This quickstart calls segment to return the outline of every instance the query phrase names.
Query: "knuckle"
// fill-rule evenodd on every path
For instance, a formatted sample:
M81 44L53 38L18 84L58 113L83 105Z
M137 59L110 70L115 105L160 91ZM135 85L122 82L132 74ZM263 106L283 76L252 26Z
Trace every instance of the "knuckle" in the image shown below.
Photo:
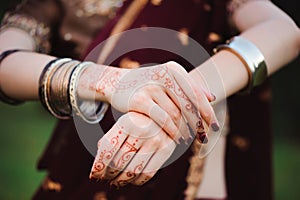
M180 111L176 109L177 110L173 110L172 113L172 117L174 120L175 121L179 121L181 118L181 112Z
M143 93L144 99L146 98L148 99L161 94L161 91L164 91L164 87L161 86L159 82L154 82L156 83L151 83L151 85L149 85L142 90L144 90Z
M201 112L201 117L207 120L211 118L212 115L210 110L208 109L206 109Z
M140 92L136 93L132 98L132 100L133 106L137 106L142 105L148 100L148 98L144 93Z
M153 179L153 177L155 173L142 173L139 178L139 179L131 183L134 185L140 186L144 184L150 180L152 177Z
M156 172L151 172L153 173L143 173L142 175L145 181L149 181L152 177L153 179L153 177L155 173Z
M186 73L186 70L178 63L174 61L169 61L168 63L167 61L167 66L168 68L173 70L177 72L184 73L182 72Z
M160 146L161 142L161 138L157 136L155 137L149 138L149 140L147 142L149 146L156 147Z
M124 179L128 181L131 180L132 180L137 177L137 173L132 170L128 171L125 173L125 175Z
M174 61L169 61L168 63L167 61L167 66L174 69L179 68L181 68L181 65Z

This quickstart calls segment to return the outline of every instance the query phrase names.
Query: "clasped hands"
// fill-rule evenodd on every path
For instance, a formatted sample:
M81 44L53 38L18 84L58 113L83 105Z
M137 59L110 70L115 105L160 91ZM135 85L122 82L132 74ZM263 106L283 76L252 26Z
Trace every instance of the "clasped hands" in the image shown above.
M95 65L86 69L80 78L78 92L80 97L87 98L94 98L99 101L104 101L108 102L116 109L125 114L120 117L114 125L98 142L98 149L91 172L90 178L111 180L110 183L117 186L123 186L129 183L136 185L141 185L150 180L171 155L175 149L177 144L191 140L195 137L202 143L206 143L208 139L206 134L210 126L214 131L218 131L219 127L215 114L210 103L211 101L215 100L215 96L209 92L204 87L194 82L189 76L182 66L174 62L169 62L164 64L136 69L125 69ZM190 128L194 133L190 134Z

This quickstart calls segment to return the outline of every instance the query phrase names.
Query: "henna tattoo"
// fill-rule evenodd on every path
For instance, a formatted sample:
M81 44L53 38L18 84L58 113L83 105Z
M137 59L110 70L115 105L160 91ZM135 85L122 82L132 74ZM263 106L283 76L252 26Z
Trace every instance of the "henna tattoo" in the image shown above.
M126 180L121 180L117 181L114 185L118 187L122 187L128 184L129 182Z
M205 129L201 118L198 116L199 121L196 124L196 137L198 141L204 144L208 143L208 137L206 131L205 133Z
M192 103L184 93L181 87L177 84L175 84L175 82L171 75L170 74L169 69L165 66L162 66L155 68L145 72L142 76L146 78L143 80L152 80L156 81L159 80L163 82L164 87L169 89L171 91L179 98L183 99L185 102L185 109L190 112L195 113L196 111Z
M139 183L142 185L148 181L150 179L146 178Z
M142 162L136 166L135 167L133 171L129 171L125 173L126 177L121 177L126 179L123 180L118 180L116 183L117 186L124 186L126 185L137 177L137 175L141 173L144 167L144 161L140 161Z
M103 96L107 96L107 92L113 93L114 92L119 92L126 91L127 89L135 87L138 82L138 80L132 80L124 81L121 79L122 75L120 72L112 69L107 69L106 72L103 73L102 76L97 79L96 83L92 83L90 87L90 89L95 90L95 91Z
M182 99L184 103L184 107L188 112L195 113L195 110L193 104L185 94L181 87L176 83L170 70L166 65L162 65L155 67L148 70L143 70L142 73L136 74L138 76L131 77L127 80L122 80L123 74L118 70L107 67L104 71L98 72L96 70L96 74L100 77L94 78L95 75L92 76L94 81L90 81L89 89L96 92L101 95L105 97L109 97L109 94L122 92L124 91L128 91L128 89L133 89L137 86L150 81L160 82L164 87L169 89L172 92L182 101Z
M202 141L200 142L204 144L208 143L208 138L206 132L198 133L197 131L197 136L196 136L199 142L200 141Z
M118 167L116 168L123 169L135 154L138 150L135 146L138 141L138 140L137 138L133 144L131 144L127 141L126 140L122 147L128 149L125 151L121 151L124 152L123 154L118 161L116 166Z
M109 150L108 151L105 149L101 152L100 152L99 156L96 157L97 160L95 162L92 169L92 176L96 173L100 173L104 170L106 165L105 165L104 161L106 160L110 160L113 156L115 152L116 152L118 148L117 147L119 143L119 137L118 135L115 137L111 138L110 143L112 146L113 147ZM123 134L123 132L124 131L120 130L118 132L119 136L121 134ZM121 129L123 128L122 126Z
M117 159L116 163L112 162L105 173L106 180L107 179L111 179L113 178L123 170L127 165L138 150L135 146L136 144L139 140L137 138L134 143L133 141L133 144L131 144L127 141L126 140L118 153L122 153L122 154L118 160ZM120 134L123 132L119 131L119 135Z
M97 82L96 87L95 85L96 92L104 96L106 96L106 90L109 88L111 88L111 93L115 87L115 86L119 81L120 77L120 73L117 71L111 73L103 75L103 77L99 77L99 80Z
M135 167L134 171L135 173L139 173L143 170L144 166L144 161L143 161Z

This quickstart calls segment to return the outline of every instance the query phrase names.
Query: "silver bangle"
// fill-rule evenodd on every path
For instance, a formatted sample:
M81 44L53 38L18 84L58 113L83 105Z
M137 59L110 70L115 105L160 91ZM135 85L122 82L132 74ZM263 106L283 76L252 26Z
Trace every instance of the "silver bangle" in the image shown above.
M70 79L70 85L69 89L70 101L72 107L73 115L79 116L82 119L86 122L91 124L95 124L101 121L109 106L107 103L101 102L96 102L92 100L80 100L77 94L77 91L78 81L81 74L90 64L95 64L91 62L81 62L76 68L73 72Z
M260 50L251 42L248 40L240 36L235 36L225 44L217 46L214 50L214 54L222 50L227 50L231 52L237 56L244 64L245 65L248 72L249 80L247 86L240 92L245 93L250 93L253 88L261 84L266 80L267 76L267 65L266 65L264 57Z

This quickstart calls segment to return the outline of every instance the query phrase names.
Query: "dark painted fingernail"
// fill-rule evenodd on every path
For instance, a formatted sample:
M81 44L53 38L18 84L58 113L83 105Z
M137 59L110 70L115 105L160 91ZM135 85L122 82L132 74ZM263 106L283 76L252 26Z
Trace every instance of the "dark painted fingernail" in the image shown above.
M211 124L211 126L214 132L220 131L218 130L220 129L218 124L215 122Z
M194 139L191 135L187 140L186 143L188 145L192 143Z
M208 138L206 133L204 132L202 133L197 133L197 137L198 141L199 141L204 144L208 143Z
M201 128L202 126L202 121L201 120L196 123L197 128Z
M177 138L177 144L181 144L186 142L185 141L181 136L178 140Z

